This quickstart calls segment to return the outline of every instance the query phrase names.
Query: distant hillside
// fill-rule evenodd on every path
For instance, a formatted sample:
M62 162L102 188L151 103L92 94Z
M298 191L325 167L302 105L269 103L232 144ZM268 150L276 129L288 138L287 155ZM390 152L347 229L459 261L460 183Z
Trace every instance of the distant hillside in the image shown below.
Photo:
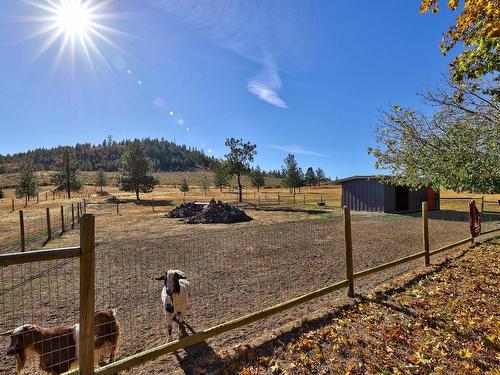
M205 169L214 170L219 164L219 160L211 156L208 156L199 150L162 139L146 139L141 140L146 153L153 161L155 171L189 171L199 169ZM129 140L117 142L105 140L102 144L94 145L87 143L73 146L80 169L84 171L93 171L101 169L108 171L118 171L120 159L128 144L133 142ZM16 171L24 160L29 159L33 161L35 169L41 171L55 169L62 152L63 146L47 149L41 148L11 155L0 155L0 171L4 173Z

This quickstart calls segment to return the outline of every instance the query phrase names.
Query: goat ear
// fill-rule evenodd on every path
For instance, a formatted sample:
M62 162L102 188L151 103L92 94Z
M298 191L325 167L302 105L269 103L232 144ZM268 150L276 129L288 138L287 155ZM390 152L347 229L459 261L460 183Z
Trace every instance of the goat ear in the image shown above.
M0 333L0 336L5 337L11 336L13 332L13 330L9 330L11 331L5 331L7 332Z
M186 279L186 274L185 276L184 272L180 271L176 271L176 276L177 274L178 279Z

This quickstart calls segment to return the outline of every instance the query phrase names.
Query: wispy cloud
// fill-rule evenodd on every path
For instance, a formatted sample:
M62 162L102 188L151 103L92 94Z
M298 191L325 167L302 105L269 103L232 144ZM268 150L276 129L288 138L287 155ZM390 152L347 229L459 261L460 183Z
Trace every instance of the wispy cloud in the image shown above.
M274 63L269 62L259 74L253 79L248 82L247 87L249 91L260 99L279 108L287 108L287 105L277 92L282 86L281 80Z
M247 81L247 87L248 91L267 103L282 108L287 108L287 104L278 93L281 88L281 79L278 72L291 72L296 71L307 65L314 58L310 40L318 37L317 30L319 15L313 2L296 2L277 0L256 1L238 0L150 0L148 1L166 12L179 18L197 30L205 37L218 46L231 51L247 60L262 65L262 70L254 77Z
M316 156L327 157L328 155L309 150L308 150L303 147L299 145L284 145L274 144L270 144L266 146L269 148L278 150L283 151L288 153L297 154Z

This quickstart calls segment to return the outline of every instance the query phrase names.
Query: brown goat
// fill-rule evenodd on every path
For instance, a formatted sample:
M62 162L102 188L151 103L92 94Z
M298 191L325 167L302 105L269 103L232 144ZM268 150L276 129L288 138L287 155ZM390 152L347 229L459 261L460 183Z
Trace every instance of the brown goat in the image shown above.
M39 355L39 368L51 375L58 375L78 367L79 325L44 328L37 325L27 324L0 335L4 336L10 336L12 340L6 355L16 356L17 369L20 374L24 368L28 356ZM116 317L116 309L103 309L95 312L94 319L94 329L96 357L100 364L104 364L106 359L113 361L118 348L119 330L119 323Z

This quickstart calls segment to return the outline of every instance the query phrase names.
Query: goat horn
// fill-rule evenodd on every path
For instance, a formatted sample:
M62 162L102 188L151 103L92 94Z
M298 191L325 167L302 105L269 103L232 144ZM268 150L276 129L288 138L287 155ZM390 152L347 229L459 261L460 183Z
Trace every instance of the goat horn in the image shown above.
M5 331L7 332L0 333L0 336L7 337L7 336L11 336L13 332L13 330L9 330L11 331Z

